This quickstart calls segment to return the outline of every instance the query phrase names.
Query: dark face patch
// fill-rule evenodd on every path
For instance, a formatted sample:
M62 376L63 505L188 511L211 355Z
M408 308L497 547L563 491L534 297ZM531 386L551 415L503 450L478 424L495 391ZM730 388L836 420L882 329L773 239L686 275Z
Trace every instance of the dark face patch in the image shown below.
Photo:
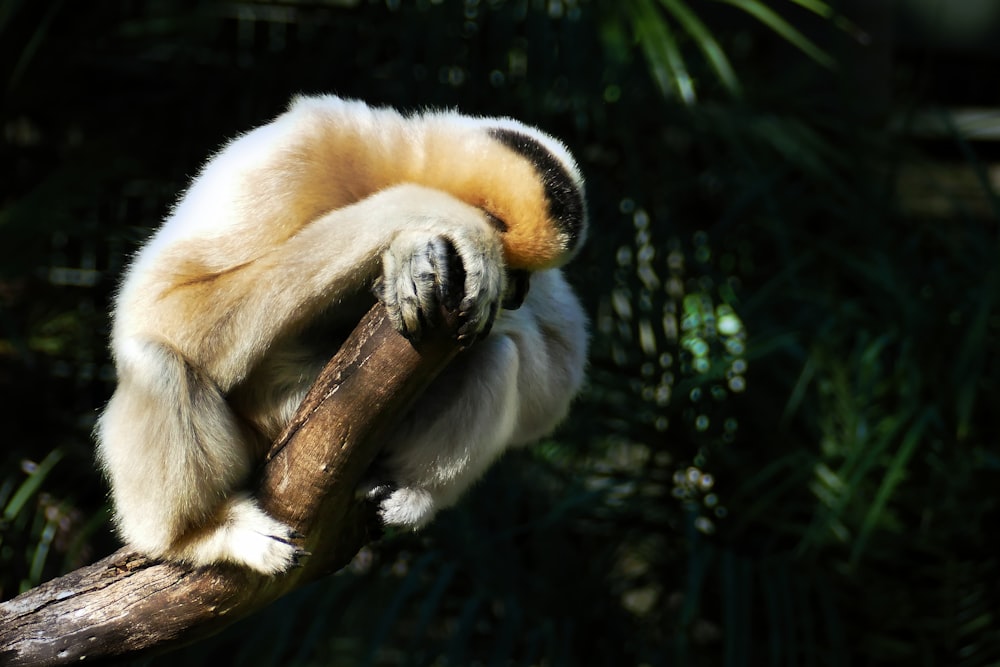
M497 128L490 130L491 136L530 161L542 179L549 210L549 216L555 223L559 231L567 237L568 241L567 251L573 251L582 239L585 221L585 206L582 193L563 164L548 150L534 138L510 129Z

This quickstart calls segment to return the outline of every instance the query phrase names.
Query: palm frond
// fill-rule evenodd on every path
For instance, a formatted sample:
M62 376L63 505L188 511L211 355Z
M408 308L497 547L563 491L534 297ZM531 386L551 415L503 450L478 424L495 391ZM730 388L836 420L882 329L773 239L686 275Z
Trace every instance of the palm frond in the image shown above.
M816 62L825 67L832 69L836 69L836 61L824 50L818 46L787 20L772 9L769 4L760 0L715 0L735 7L750 15L804 53Z
M651 0L631 0L627 6L631 19L632 27L637 40L650 66L653 77L662 93L669 96L676 95L686 104L692 104L697 100L693 82L675 36L670 26L657 11Z
M692 11L684 0L659 0L665 9L684 29L688 33L705 56L713 71L719 80L730 93L737 97L741 92L741 87L730 62L718 40L704 22Z

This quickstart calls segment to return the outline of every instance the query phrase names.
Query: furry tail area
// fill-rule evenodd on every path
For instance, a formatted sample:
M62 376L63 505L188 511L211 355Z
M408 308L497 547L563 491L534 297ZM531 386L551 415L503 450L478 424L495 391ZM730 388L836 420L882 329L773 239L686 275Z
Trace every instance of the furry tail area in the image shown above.
M292 542L293 530L265 514L248 494L235 491L246 482L253 464L253 450L249 438L240 439L242 428L218 387L171 346L158 341L133 338L116 347L119 385L100 418L96 428L99 461L111 484L117 530L130 546L148 555L200 565L223 561L235 562L268 574L279 572L294 564L300 552Z

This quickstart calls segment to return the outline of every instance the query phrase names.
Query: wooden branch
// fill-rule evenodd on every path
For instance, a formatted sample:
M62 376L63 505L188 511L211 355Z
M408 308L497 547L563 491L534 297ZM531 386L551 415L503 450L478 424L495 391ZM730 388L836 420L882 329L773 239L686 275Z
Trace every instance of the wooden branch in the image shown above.
M453 335L456 320L447 315L446 325L432 332L416 347L394 330L379 304L370 311L321 374L287 430L274 444L264 467L257 495L264 509L305 535L304 548L311 553L299 568L278 577L266 577L236 566L223 565L194 569L176 564L153 561L124 548L100 561L42 585L0 605L0 665L58 665L106 659L144 657L178 647L217 632L294 589L345 566L370 538L369 529L375 522L369 505L355 498L355 490L386 435L417 396L459 350Z

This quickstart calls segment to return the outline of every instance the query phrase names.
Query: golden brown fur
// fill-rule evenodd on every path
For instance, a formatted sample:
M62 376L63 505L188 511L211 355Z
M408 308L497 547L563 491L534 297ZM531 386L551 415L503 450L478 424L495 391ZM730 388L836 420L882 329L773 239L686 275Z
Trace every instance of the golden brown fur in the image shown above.
M370 486L388 523L417 527L454 500L506 446L536 439L561 420L581 382L586 344L585 317L557 268L572 255L585 233L581 180L570 155L556 140L514 121L432 112L411 116L329 96L299 99L278 119L233 141L209 161L164 224L135 257L116 299L112 342L120 384L98 424L99 458L110 480L119 530L126 541L146 553L200 564L227 559L267 573L281 571L296 554L289 529L264 514L241 488L265 443L285 424L343 330L350 329L378 293L398 329L416 338L441 288L460 277L469 336L494 330L453 365L388 444L380 475ZM531 288L522 309L494 317L512 268L532 271ZM453 276L452 257L459 259L464 271Z

